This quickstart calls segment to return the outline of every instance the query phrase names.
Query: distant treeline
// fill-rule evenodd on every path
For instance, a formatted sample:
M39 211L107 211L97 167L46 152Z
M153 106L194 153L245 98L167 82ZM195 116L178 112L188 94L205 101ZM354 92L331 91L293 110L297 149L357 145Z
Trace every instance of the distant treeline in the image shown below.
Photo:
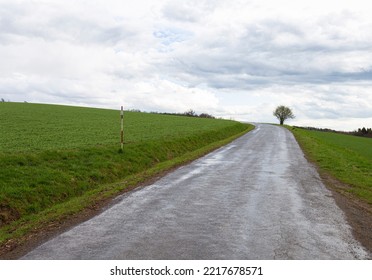
M331 132L349 135L372 138L372 128L368 128L362 127L364 128L359 128L356 130L351 132L339 131L326 128L307 127L299 127L295 126L295 127L304 129L311 130L327 132Z
M356 131L352 132L353 135L358 136L367 137L372 138L372 130L371 128L367 128L367 130L365 127L361 128L360 128Z
M215 119L215 117L209 114L205 113L198 114L193 110L189 110L183 113L176 113L158 112L151 112L149 113L156 114L168 115L183 116L191 117L206 118ZM129 111L136 112L140 112L142 111L137 109L133 109Z
M12 102L10 100L6 100L3 98L2 99L1 97L0 102L4 103L2 102ZM26 101L24 101L24 103L29 103Z

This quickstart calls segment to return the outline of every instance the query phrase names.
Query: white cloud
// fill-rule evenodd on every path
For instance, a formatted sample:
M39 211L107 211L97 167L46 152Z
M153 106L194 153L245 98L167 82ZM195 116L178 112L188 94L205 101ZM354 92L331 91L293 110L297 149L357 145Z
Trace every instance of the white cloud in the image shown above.
M158 111L184 111L190 109L225 117L249 121L275 122L272 112L276 105L283 104L293 107L297 118L291 123L335 128L354 129L360 126L371 126L372 111L370 90L372 86L372 23L368 1L356 0L324 1L264 0L198 1L164 0L151 2L143 0L106 0L82 1L42 0L33 1L13 0L0 0L0 97L14 101L44 102L116 108L123 104L131 108Z

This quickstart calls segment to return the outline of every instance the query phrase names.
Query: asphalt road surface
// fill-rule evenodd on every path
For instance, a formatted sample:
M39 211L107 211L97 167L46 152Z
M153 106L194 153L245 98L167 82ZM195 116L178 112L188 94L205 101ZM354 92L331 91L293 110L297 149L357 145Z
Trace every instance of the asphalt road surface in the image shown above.
M343 213L336 205L331 193L325 188L316 171L306 160L296 141L290 132L283 128L276 126L257 124L256 129L226 146L170 173L153 184L122 196L114 206L88 221L83 223L45 243L27 254L23 259L363 259L372 257L354 238Z

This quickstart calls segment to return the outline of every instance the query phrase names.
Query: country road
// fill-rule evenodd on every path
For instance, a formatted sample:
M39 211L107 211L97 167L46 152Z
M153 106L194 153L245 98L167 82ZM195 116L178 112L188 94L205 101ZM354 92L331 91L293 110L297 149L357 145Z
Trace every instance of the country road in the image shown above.
M257 124L254 130L224 147L170 173L153 184L128 193L119 198L117 203L99 215L50 240L27 254L23 259L360 259L371 258L370 254L354 239L342 211L337 207L330 191L325 188L316 171L307 161L292 134L282 127L261 124Z

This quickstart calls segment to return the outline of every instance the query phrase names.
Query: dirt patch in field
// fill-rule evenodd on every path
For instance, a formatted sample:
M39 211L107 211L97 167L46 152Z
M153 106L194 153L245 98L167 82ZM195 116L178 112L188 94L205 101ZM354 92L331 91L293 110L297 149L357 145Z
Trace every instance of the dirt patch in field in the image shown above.
M12 221L18 220L20 216L18 212L8 206L0 205L0 227L5 225Z

